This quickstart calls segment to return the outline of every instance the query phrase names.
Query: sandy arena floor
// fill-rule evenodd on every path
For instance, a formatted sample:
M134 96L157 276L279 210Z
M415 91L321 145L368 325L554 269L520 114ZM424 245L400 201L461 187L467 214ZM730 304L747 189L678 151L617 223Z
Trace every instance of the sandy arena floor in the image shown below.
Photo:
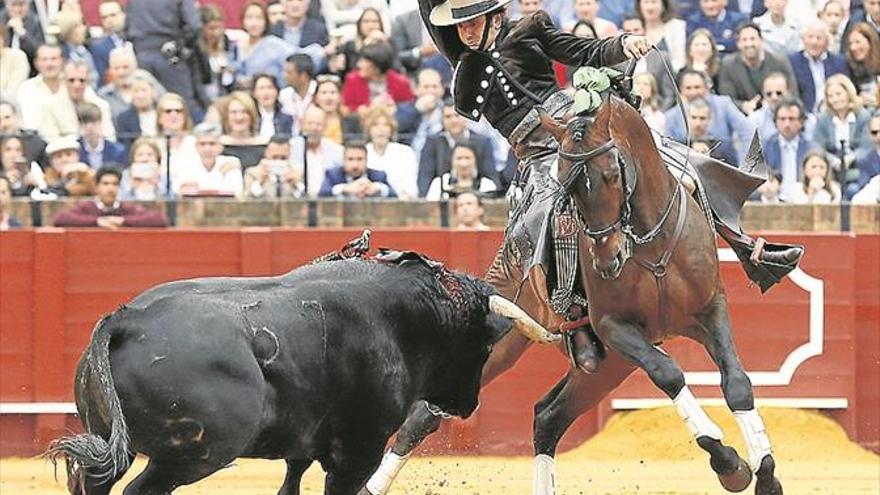
M558 491L562 495L697 495L725 493L709 468L706 455L695 446L672 408L618 414L600 434L573 451L560 455L557 464ZM880 491L880 458L850 442L838 424L818 413L798 410L768 409L762 411L775 450L779 476L787 494L828 495L877 495ZM413 458L404 470L391 494L396 495L525 495L531 493L532 462L530 458L466 457ZM222 494L240 495L275 494L284 476L282 461L241 460L195 485L181 488L174 493L193 495ZM61 495L65 493L62 472L58 483L53 478L51 465L42 460L22 459L1 459L0 464L0 495ZM709 414L724 430L727 438L742 455L745 451L732 416L724 409L709 409ZM306 473L303 483L303 495L322 494L322 473L317 465ZM140 458L124 480L114 488L113 494L121 494L125 484L143 468L144 460Z

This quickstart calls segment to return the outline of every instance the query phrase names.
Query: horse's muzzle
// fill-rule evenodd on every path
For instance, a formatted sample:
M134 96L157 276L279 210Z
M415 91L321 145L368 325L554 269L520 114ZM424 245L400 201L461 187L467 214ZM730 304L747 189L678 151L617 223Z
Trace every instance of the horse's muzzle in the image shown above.
M593 268L598 272L602 279L607 280L612 280L619 277L627 260L630 258L631 254L630 244L626 238L624 238L614 256L606 263L600 264L600 260L592 248Z

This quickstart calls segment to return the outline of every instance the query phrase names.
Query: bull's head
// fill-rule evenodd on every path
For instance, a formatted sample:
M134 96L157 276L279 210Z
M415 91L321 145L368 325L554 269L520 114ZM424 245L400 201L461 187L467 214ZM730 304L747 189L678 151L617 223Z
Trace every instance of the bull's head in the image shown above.
M476 408L481 379L481 371L493 346L513 329L536 343L556 343L561 337L548 331L512 302L499 295L490 295L489 300L489 310L481 328L472 328L468 330L467 338L456 350L455 363L449 362L438 375L437 379L443 383L434 383L437 387L432 395L426 399L447 413L464 418L469 417Z

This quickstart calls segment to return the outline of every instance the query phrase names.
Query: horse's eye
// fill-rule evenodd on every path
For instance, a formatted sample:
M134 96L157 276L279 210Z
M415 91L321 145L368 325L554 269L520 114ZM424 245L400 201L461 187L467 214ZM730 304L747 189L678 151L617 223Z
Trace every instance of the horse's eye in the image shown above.
M616 183L620 176L620 171L617 167L603 171L602 175L606 183L611 184Z

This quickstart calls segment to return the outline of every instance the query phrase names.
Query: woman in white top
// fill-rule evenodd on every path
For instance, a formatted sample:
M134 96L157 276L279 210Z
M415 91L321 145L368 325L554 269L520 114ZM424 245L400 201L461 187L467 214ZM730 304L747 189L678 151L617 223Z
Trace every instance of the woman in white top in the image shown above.
M401 199L412 199L417 197L418 190L417 183L418 165L414 151L409 146L392 141L397 131L397 123L391 110L386 106L375 106L366 113L364 119L364 131L368 142L367 147L367 168L382 171L387 174L389 183Z
M814 134L814 141L826 151L837 156L843 156L846 166L854 159L854 152L860 148L871 146L868 134L868 126L870 119L870 114L863 106L854 84L845 74L837 74L827 79L824 89L824 110L819 116L816 123Z
M670 4L670 0L635 0L635 12L642 20L645 30L645 34L654 45L668 53L672 69L676 71L682 68L685 64L686 26L685 21L676 18L674 10Z
M171 174L173 182L177 181L178 176L193 164L198 163L200 159L196 147L196 140L192 135L193 123L188 111L185 101L181 96L175 93L165 93L158 101L156 106L158 135L157 142L163 155L161 164L164 169L166 159L170 159Z
M644 72L634 76L634 90L642 99L642 104L640 110L641 115L651 129L663 135L666 131L666 118L664 113L660 107L657 95L658 89L657 82L654 76L648 72Z
M477 154L473 147L464 143L457 143L452 151L450 172L445 173L440 177L435 177L430 185L426 196L427 200L435 201L442 199L446 200L459 193L466 191L485 193L494 193L497 189L496 184L490 179L478 176L477 161Z
M802 161L801 180L793 190L785 194L789 202L797 204L824 204L839 203L841 198L841 187L832 177L832 173L826 153L821 150L815 150L807 153Z

